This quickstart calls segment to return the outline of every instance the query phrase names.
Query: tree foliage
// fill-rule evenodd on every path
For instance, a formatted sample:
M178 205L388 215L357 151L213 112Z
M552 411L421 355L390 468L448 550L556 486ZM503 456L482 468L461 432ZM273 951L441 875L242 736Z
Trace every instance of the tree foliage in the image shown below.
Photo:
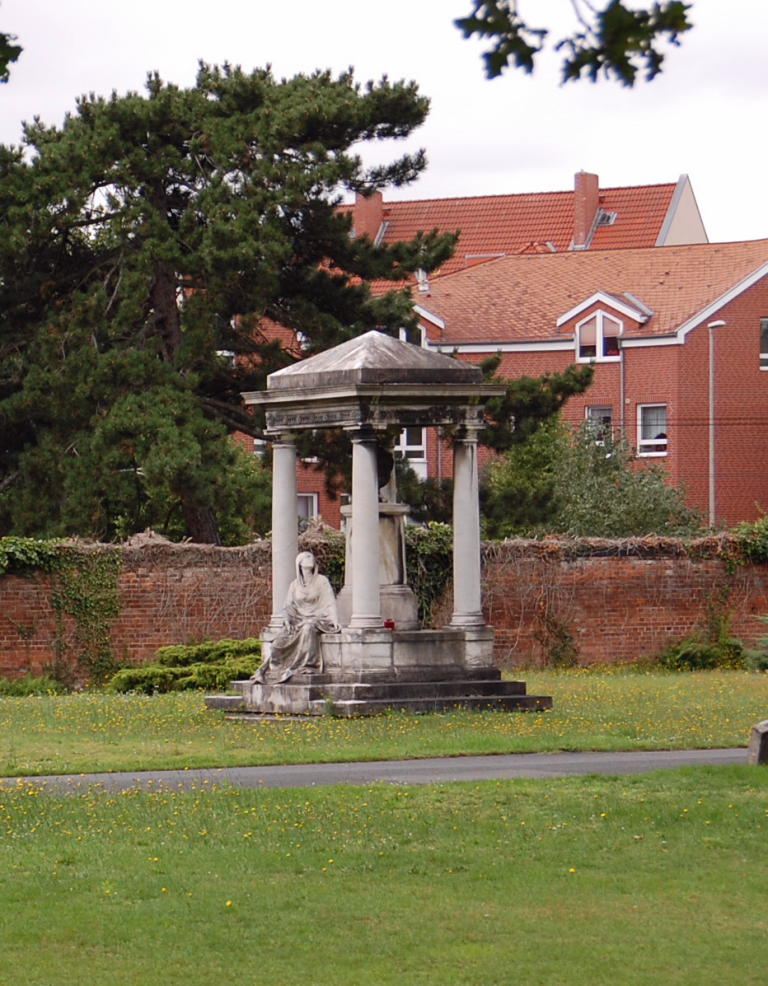
M693 27L688 18L689 4L673 0L634 10L620 0L611 0L603 7L595 7L587 0L572 0L578 26L573 32L555 43L554 49L564 53L562 68L563 82L579 80L584 72L593 83L602 75L632 87L642 68L648 81L661 72L664 56L660 48L661 43L679 44L678 36ZM519 15L517 0L474 0L471 14L454 22L467 38L474 35L492 40L491 46L483 55L487 78L498 77L511 63L529 73L533 71L535 57L544 47L550 33L547 28L534 28Z
M349 72L337 77L321 72L277 82L268 71L201 65L195 86L184 90L150 75L146 93L81 98L60 129L36 121L26 127L23 148L0 148L0 533L110 536L142 528L148 518L177 507L186 534L199 541L219 541L216 513L235 494L228 483L234 455L228 433L260 434L259 422L243 406L240 392L263 388L266 375L294 359L278 339L261 332L265 319L301 333L306 356L376 327L392 331L415 320L408 291L397 290L411 271L438 267L453 251L456 235L424 232L408 243L376 245L368 237L351 237L351 216L338 208L342 189L365 193L415 180L426 164L423 152L403 155L387 165L365 168L354 149L360 142L405 138L424 120L429 105L414 83L382 81L361 87ZM372 280L392 281L393 291L375 297L368 286Z
M15 35L8 33L0 32L0 82L7 82L10 74L9 64L17 61L23 49L14 43L17 39Z
M598 435L587 425L573 433L558 419L552 419L526 442L510 450L503 458L492 464L483 494L483 515L488 537L501 537L540 533L560 533L580 537L621 538L653 534L667 536L690 536L702 531L702 518L699 511L686 506L683 487L668 485L664 468L638 459L624 436Z
M539 377L522 376L510 381L496 374L502 359L499 354L480 362L485 382L500 383L506 385L506 392L502 397L490 399L486 405L486 426L478 437L481 443L499 453L525 442L537 431L541 424L555 417L569 398L585 392L594 378L594 368L589 365L576 366L571 364L561 373L549 372Z

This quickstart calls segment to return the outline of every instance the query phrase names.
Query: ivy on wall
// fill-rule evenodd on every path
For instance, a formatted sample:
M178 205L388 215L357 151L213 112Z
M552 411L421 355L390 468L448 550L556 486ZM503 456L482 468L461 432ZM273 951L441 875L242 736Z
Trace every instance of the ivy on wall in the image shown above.
M451 526L432 522L425 528L408 525L405 530L407 580L418 599L419 618L424 627L431 627L435 608L442 597L453 575L453 530Z
M13 574L31 578L42 572L49 576L51 589L50 602L56 618L55 655L49 672L53 678L67 685L82 677L92 681L103 681L118 668L112 651L110 633L112 624L121 611L118 581L122 566L122 556L119 548L105 545L86 547L67 542L6 537L0 539L0 577ZM74 619L74 654L67 640L64 618L66 614ZM17 630L22 637L29 629L17 626Z
M60 542L18 537L0 537L0 577L7 575L25 575L38 571L51 572L57 563L60 551Z

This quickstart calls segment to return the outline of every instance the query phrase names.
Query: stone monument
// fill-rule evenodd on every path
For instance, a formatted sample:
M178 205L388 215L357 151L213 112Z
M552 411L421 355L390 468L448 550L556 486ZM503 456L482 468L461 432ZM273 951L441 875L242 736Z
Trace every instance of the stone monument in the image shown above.
M423 712L456 706L543 709L552 707L549 696L528 696L523 682L503 682L493 659L494 628L485 625L481 602L481 555L478 486L477 435L483 425L485 400L503 393L505 388L484 383L478 368L373 331L268 376L267 391L243 394L246 403L265 407L268 434L273 441L272 618L261 635L265 670L249 681L233 683L240 695L208 697L208 706L257 713L322 714L330 708L339 715L373 714L391 707ZM286 633L291 631L290 592L299 577L295 432L323 428L343 428L352 439L352 490L348 513L345 585L338 598L338 631L327 623L317 637L318 654L309 660L273 659L273 648L284 649ZM408 507L397 502L392 447L401 428L440 426L453 440L454 476L453 616L442 629L420 629L415 596L408 586L405 571L404 525Z

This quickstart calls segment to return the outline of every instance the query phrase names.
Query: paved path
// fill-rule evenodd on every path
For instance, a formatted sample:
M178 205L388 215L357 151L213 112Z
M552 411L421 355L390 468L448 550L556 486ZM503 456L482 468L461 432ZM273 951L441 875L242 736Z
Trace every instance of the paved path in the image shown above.
M747 749L698 750L515 754L410 760L176 770L164 770L0 779L0 789L23 783L38 784L50 790L74 792L90 784L102 785L107 790L122 790L139 786L155 789L161 786L171 788L227 784L237 787L262 787L279 788L320 786L343 783L366 784L377 782L413 784L519 778L540 778L590 774L628 774L693 765L747 765Z

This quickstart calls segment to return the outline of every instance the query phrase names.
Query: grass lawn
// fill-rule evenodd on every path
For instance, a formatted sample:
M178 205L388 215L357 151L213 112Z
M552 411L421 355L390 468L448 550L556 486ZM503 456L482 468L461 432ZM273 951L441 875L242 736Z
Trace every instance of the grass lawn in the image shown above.
M752 725L768 716L768 674L740 672L704 672L693 674L638 673L625 670L612 672L525 673L529 692L554 696L554 711L543 713L456 712L416 716L398 713L369 719L348 720L327 718L254 722L227 721L221 713L205 710L202 694L184 693L147 697L135 695L115 696L97 692L50 698L0 698L0 775L143 769L410 758L434 756L560 750L616 750L747 746Z
M619 778L594 777L400 787L335 787L285 791L217 789L111 794L95 789L72 796L56 796L29 785L7 781L0 793L0 985L5 986L124 986L197 986L255 984L500 984L598 986L750 986L765 982L768 769L760 767L692 768Z

